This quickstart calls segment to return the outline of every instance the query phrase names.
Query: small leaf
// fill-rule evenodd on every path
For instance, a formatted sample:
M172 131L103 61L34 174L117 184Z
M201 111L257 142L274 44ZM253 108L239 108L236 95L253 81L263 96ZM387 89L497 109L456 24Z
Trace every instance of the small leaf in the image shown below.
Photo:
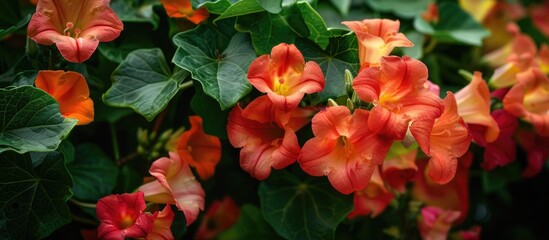
M120 19L124 22L146 22L151 24L155 30L158 26L159 21L159 17L153 10L153 6L159 2L156 0L145 0L141 1L125 0L112 0L110 4L111 8L116 12Z
M327 47L329 43L329 38L330 34L327 28L326 24L322 18L311 5L307 2L298 2L297 5L300 11L304 21L309 29L309 34L308 39L312 40L317 44L323 49Z
M24 153L30 151L52 151L56 149L62 140L66 137L78 121L74 119L64 118L59 111L59 106L55 99L41 90L30 86L22 86L18 87L5 89L0 89L0 153L8 150L12 150L20 153Z
M175 95L179 89L179 85L186 77L188 73L184 71L177 71L172 74L160 49L156 48L152 49L142 49L132 52L128 56L118 67L112 74L113 85L103 96L103 100L107 105L122 107L130 107L150 121L167 106L169 102Z
M487 37L490 33L479 24L473 17L461 9L456 3L450 2L442 2L439 6L439 13L440 19L436 24L432 24L424 20L421 16L417 16L414 21L414 27L419 32L430 35L439 42L454 43L458 43L476 46L481 46L483 38Z
M259 5L261 5L263 9L264 9L270 13L276 14L282 11L282 1L280 0L254 0L257 1Z
M31 15L27 15L26 17L22 19L14 25L8 28L4 29L0 29L0 40L1 40L8 35L20 29L28 23L31 17Z
M380 12L391 12L399 17L404 18L412 18L419 15L427 9L427 6L434 0L408 0L404 1L398 0L365 0L366 3L373 9Z
M97 145L87 143L89 144L78 145L75 150L75 156L74 160L67 163L67 167L73 178L74 182L73 192L75 198L86 201L95 201L111 193L117 183L118 171L118 167Z
M325 179L309 177L302 179L284 170L273 172L267 180L260 183L259 194L261 206L261 210L265 218L273 227L278 234L288 239L333 239L336 227L344 220L353 207L352 195L342 195L331 187L330 183Z
M0 193L0 206L2 217L0 225L5 225L6 231L2 231L2 239L39 239L48 236L55 230L71 221L70 211L65 202L72 196L70 189L72 185L71 177L64 165L63 155L57 152L53 152L35 155L44 159L31 159L31 154L18 154L12 151L0 153ZM42 163L34 167L32 162Z
M218 17L213 21L216 22L222 19L226 19L227 18L240 16L265 11L265 9L259 4L257 0L242 0L233 4Z
M241 208L239 217L237 221L231 228L224 232L220 234L219 239L222 240L228 240L251 239L282 239L278 237L270 225L266 222L261 213L260 209L253 205L245 204Z
M226 36L209 26L205 25L200 25L195 29L177 34L173 40L178 47L172 62L178 66L191 72L193 78L200 82L206 94L218 101L222 110L228 109L234 105L252 89L247 77L248 68L250 64L256 57L255 53L251 46L249 38L246 34L239 33L230 38Z
M296 43L307 61L314 61L319 64L324 74L326 82L324 90L317 95L313 102L315 104L326 101L329 98L336 98L347 94L345 86L344 77L345 69L348 69L355 77L359 68L358 61L358 44L355 36L351 34L347 34L347 35L329 38L329 44L325 51L305 41L299 41Z

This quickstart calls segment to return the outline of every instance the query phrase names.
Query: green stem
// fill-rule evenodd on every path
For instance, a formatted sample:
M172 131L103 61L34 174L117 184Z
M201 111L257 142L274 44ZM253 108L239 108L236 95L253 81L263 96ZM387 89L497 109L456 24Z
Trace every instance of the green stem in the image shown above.
M436 47L437 43L437 41L433 38L432 37L429 41L429 44L424 48L423 53L425 55L430 52Z
M78 206L86 208L96 208L97 206L96 204L92 203L87 203L79 201L73 198L72 198L68 200L70 201L68 202L70 202Z
M111 139L113 147L114 157L117 162L120 158L120 153L118 144L118 140L117 136L115 123L110 122L109 125L111 133Z
M192 86L193 86L193 82L192 80L187 82L182 83L179 87L180 90L183 90L188 88Z

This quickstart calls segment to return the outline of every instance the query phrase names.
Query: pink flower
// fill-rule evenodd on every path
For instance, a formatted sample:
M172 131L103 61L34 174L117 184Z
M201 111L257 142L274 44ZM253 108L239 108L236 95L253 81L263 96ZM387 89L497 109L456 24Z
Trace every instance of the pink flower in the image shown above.
M272 48L270 55L266 54L260 56L252 62L249 68L247 77L252 85L258 90L267 94L275 106L285 111L290 111L296 108L304 95L319 92L324 88L324 76L319 66L316 62L310 61L305 63L303 56L299 50L292 44L282 43Z
M96 210L97 216L101 223L98 228L98 235L99 239L116 239L123 240L127 238L144 238L152 231L154 221L157 219L158 211L153 214L143 212L146 207L143 191L130 194L112 195L104 197L98 201Z
M154 203L175 204L180 211L183 211L186 219L187 226L195 221L200 210L204 210L204 201L205 193L200 184L195 178L190 169L187 163L182 160L178 154L170 151L169 158L163 157L153 162L149 170L150 174L156 178L156 181L150 182L140 186L138 190L144 192L146 200Z
M47 45L55 44L64 58L71 62L81 63L90 58L100 42L108 42L117 38L123 29L123 25L117 15L109 6L110 0L85 0L75 1L53 0L42 0L38 2L36 10L29 23L27 31L28 36L37 43Z
M444 210L437 207L428 206L421 209L421 216L418 220L418 227L423 240L446 240L448 237L448 233L454 221L459 218L461 212L449 210Z

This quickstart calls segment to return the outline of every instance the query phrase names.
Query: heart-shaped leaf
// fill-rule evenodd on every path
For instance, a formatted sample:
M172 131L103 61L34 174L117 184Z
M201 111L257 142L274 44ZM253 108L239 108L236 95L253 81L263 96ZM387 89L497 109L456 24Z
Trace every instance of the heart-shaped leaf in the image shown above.
M155 116L165 108L169 102L175 95L179 89L180 84L189 74L185 71L175 71L173 75L166 62L164 55L160 49L156 48L152 49L142 49L131 52L112 74L113 85L103 96L103 101L110 106L125 107L130 107L143 116L149 121L153 120Z
M236 27L237 30L250 33L255 51L260 55L270 53L272 48L280 43L293 43L296 38L295 32L290 28L289 24L284 17L279 14L273 14L266 12L259 13L253 14L238 17Z
M0 207L2 219L0 223L0 230L4 230L1 239L39 239L48 236L55 230L71 221L71 216L66 202L72 195L70 189L72 185L71 177L64 165L63 155L58 152L31 154L27 153L22 155L9 151L0 153L0 190Z
M322 18L311 5L307 2L298 2L297 5L300 11L304 21L309 31L308 39L313 41L323 49L327 47L329 43L329 38L330 34L327 28L326 24Z
M236 223L229 229L221 234L219 238L221 240L227 240L250 239L282 239L278 237L270 225L264 219L259 208L253 205L246 204L241 207L239 217Z
M218 101L222 110L230 108L234 105L252 89L247 77L248 68L250 64L256 57L255 53L251 45L249 37L245 34L239 33L229 38L215 29L207 25L200 25L195 29L177 34L173 39L178 48L172 60L176 65L191 72L192 78L200 82L205 93Z
M233 4L228 8L218 17L213 21L215 22L227 18L240 16L265 11L265 9L259 4L257 0L242 0Z
M32 151L42 152L55 150L63 139L67 136L76 123L75 119L64 118L59 111L59 106L56 100L42 90L29 86L18 87L5 89L0 89L0 153L8 150L12 150L21 153Z
M111 8L116 12L120 19L124 22L146 22L151 24L155 30L158 27L159 17L153 10L153 5L158 4L158 0L145 0L141 1L125 0L112 0L110 4Z
M273 172L268 179L260 184L259 191L261 210L265 218L273 227L277 233L287 239L333 239L336 227L344 220L353 207L352 195L343 195L334 189L326 179L307 176L301 178L284 170Z

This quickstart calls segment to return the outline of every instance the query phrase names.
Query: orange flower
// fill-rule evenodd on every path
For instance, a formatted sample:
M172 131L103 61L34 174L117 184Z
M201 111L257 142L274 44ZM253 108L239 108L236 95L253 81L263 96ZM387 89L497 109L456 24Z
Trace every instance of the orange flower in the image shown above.
M146 207L143 192L138 192L130 194L110 195L102 198L98 201L96 209L97 216L101 223L98 228L98 235L99 239L114 239L123 240L127 238L142 238L147 236L153 229L153 222L157 219L158 211L153 214L143 212Z
M393 139L384 138L378 135L368 127L370 113L366 110L356 109L352 115L348 108L341 106L335 106L329 107L315 115L312 120L312 130L315 136L307 141L304 145L299 156L298 161L302 169L309 174L313 176L326 176L334 188L343 194L347 194L364 189L370 180L375 168L381 164L389 149Z
M509 91L503 99L504 109L510 113L532 124L536 130L537 133L543 136L549 136L549 78L542 73L538 68L530 68L530 70L517 74L518 81Z
M385 189L385 184L379 172L379 168L375 168L374 172L367 186L362 190L358 191L354 193L353 201L354 207L353 211L349 213L348 218L353 218L357 216L366 216L371 215L372 219L382 213L389 204L395 197L393 193L386 188Z
M305 124L309 119L307 115L301 113L305 110L298 108L291 112L283 112L273 107L273 103L266 95L253 100L244 110L239 106L234 107L229 115L229 120L227 126L227 132L230 143L235 147L243 149L240 152L240 164L243 170L249 173L253 177L259 180L264 180L270 175L271 167L275 169L281 169L295 162L300 152L300 148L298 142L295 132Z
M345 21L341 23L345 25L355 33L359 43L359 58L361 69L370 66L378 65L380 63L382 56L388 56L395 47L412 47L413 43L403 34L398 32L400 24L399 20L381 19L366 19L361 21Z
M36 87L43 90L56 99L59 104L61 114L66 118L73 118L78 120L77 125L86 125L93 121L94 115L93 101L89 97L89 91L87 83L83 76L79 73L70 71L66 72L61 70L56 71L42 70L38 74L35 83Z
M402 142L395 142L391 147L388 154L383 162L382 169L382 176L385 182L394 189L399 192L405 192L405 184L413 178L416 173L418 168L415 163L416 158L418 151L417 147L411 147L407 148L403 146Z
M444 112L436 121L432 129L430 140L430 151L427 155L431 157L427 167L428 175L432 181L441 184L446 184L454 178L458 163L458 158L465 154L469 147L472 137L463 120L458 114L456 102L453 94L449 90L444 100L445 106Z
M177 145L177 151L181 158L191 166L196 169L201 179L205 180L214 175L216 165L217 165L221 158L221 142L216 136L208 135L204 132L202 124L202 118L199 116L190 116L189 120L191 124L191 128L183 133L179 139Z
M90 58L100 42L108 42L117 38L123 29L123 24L115 13L109 6L110 0L65 1L61 0L40 0L37 5L36 11L33 15L28 25L27 34L31 39L40 44L48 45L55 44L64 58L69 61L80 63Z
M206 8L202 7L197 10L194 10L190 0L160 0L165 9L169 17L174 18L185 18L195 24L199 24L200 23L208 18L209 14Z
M434 23L436 24L439 20L439 12L438 7L436 3L429 3L429 4L426 10L421 15L421 16L425 21Z
M495 141L498 136L500 131L496 121L494 119L490 114L491 101L489 89L486 83L482 78L482 74L479 72L475 72L472 81L466 86L454 94L457 102L458 114L462 117L464 122L468 124L483 125L485 128L481 134L481 139L475 139L477 142L488 143Z
M171 228L175 215L172 210L170 204L166 204L163 210L158 214L156 219L154 223L152 231L148 234L146 238L147 240L168 239L174 239Z
M440 208L431 206L428 206L421 209L421 216L418 220L418 227L423 240L444 240L448 239L448 233L452 225L460 216L460 212L456 211L448 210L444 210Z
M203 240L216 239L219 234L227 229L237 222L238 218L239 218L240 210L233 200L230 196L226 196L221 200L215 200L210 206L207 210L205 215L195 234L195 240Z
M304 95L319 92L324 88L324 76L319 66L316 62L310 61L305 63L303 56L299 50L292 44L282 43L272 48L271 55L265 54L254 60L250 65L247 77L252 85L261 92L267 93L267 94L276 107L286 111L290 111L296 108Z
M366 102L371 102L374 106L371 110L370 116L368 120L368 126L373 130L378 133L397 140L403 139L409 129L409 130L424 152L429 153L429 136L435 119L440 116L444 108L442 100L436 95L427 89L427 68L422 62L406 57L388 56L390 57L383 57L379 67L372 67L365 69L359 73L353 82L353 87L360 99Z
M156 181L150 182L140 186L138 190L144 192L146 200L154 203L175 204L179 210L183 212L185 216L187 226L194 222L198 215L199 211L204 209L204 201L205 193L199 182L195 178L186 162L180 158L178 154L171 152L169 154L170 158L163 157L153 162L149 170L150 174L156 178Z
M547 37L549 37L549 15L547 14L549 11L549 3L548 1L544 1L543 5L539 5L537 4L532 6L531 11L531 16L533 24L537 27L537 29Z

